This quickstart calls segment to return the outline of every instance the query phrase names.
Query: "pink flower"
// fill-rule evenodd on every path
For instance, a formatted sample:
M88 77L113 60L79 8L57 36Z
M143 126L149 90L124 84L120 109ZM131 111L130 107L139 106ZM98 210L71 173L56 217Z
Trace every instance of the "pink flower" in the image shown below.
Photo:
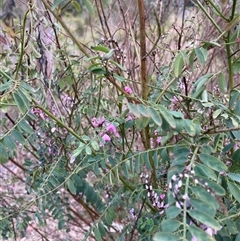
M191 241L198 241L198 239L194 236L193 235Z
M226 176L228 174L224 171L221 171L219 174L223 176Z
M233 148L235 152L239 147L237 143L236 142Z
M116 135L117 134L117 130L115 126L111 123L112 124L109 124L106 128L106 130L108 133Z
M75 159L75 157L73 156L71 156L70 161L71 164L74 163Z
M212 236L217 234L217 231L212 229L213 228L208 227L205 231L208 235Z
M126 121L130 121L134 119L133 118L130 114L126 119Z
M104 116L102 116L102 117L98 119L98 123L100 127L101 126L104 124L105 120Z
M98 121L96 117L94 117L91 122L94 127L98 127Z
M53 127L51 130L52 134L53 133L56 131L56 127Z
M162 199L162 201L165 197L165 194L163 193L164 194L160 194L160 199Z
M102 137L102 138L106 144L107 143L111 141L111 140L110 136L106 134L105 133Z
M227 160L226 163L227 166L233 165L232 164L231 160Z
M35 108L33 108L33 110L32 108L30 112L33 114L38 115L44 120L46 119L44 113L41 109Z
M125 92L130 95L134 92L132 90L129 86L125 86L124 89Z
M216 235L218 230L215 230L209 227L204 224L203 224L199 227L202 229L210 236ZM194 236L193 235L191 241L198 241L198 239Z
M179 101L177 97L175 95L172 100L173 105L174 104L177 104Z
M157 137L156 143L157 142L159 144L161 144L162 137Z
M104 125L105 119L103 115L102 117L98 119L95 117L93 118L91 122L94 127L102 127L103 123Z

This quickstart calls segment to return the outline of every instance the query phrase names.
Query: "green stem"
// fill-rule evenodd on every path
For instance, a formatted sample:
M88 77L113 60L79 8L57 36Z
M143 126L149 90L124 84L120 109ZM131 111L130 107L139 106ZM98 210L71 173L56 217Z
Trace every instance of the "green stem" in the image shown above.
M240 130L240 127L231 127L233 128L229 128L216 130L210 131L212 130L204 132L203 134L206 134L204 133L209 134L214 134L228 132L232 131L236 131Z
M25 39L25 31L27 16L29 12L29 11L28 9L24 16L23 25L22 34L21 49L20 55L16 69L15 79L17 79L17 77L20 67L21 67L24 53Z
M216 6L217 5L210 0L207 0L208 3L214 8L218 15L226 21L228 21L228 20L220 11Z
M229 30L228 33L226 43L227 58L228 62L229 76L229 94L234 87L233 70L233 66L231 60L231 51L230 47L231 47L228 43L230 42L231 34L231 30ZM231 17L230 17L229 21L230 23L233 19L235 14L236 6L237 1L235 0L233 1L232 10Z
M233 214L225 217L218 220L220 223L226 220L229 220L233 218L238 217L240 216L240 212Z
M69 127L66 125L60 120L56 117L49 111L40 105L38 103L36 100L32 99L33 102L35 106L36 107L40 109L47 115L52 118L55 122L64 128L75 137L82 142L86 144L84 140Z
M230 21L234 18L236 7L237 0L233 0L232 11Z
M164 86L164 88L156 100L155 103L158 103L161 99L164 94L168 89L176 80L176 78L175 78L169 82L165 88Z
M0 74L1 74L6 78L10 80L13 80L10 76L0 69Z
M226 47L228 63L229 75L229 94L234 87L233 70L233 66L231 60L231 52L230 45L227 44ZM232 10L231 17L230 17L229 21L230 23L233 19L235 14L236 6L237 1L235 0L233 1ZM231 34L231 30L228 31L227 39L226 43L229 43L230 42Z
M206 16L211 22L220 33L222 33L222 31L218 25L214 20L209 14L202 4L201 4L199 0L196 1L196 2L199 7L203 12Z
M229 93L230 93L234 86L233 71L233 66L231 60L231 51L230 47L231 47L230 45L226 44L227 59L228 65L228 69L229 75L228 73L229 79ZM231 35L229 30L228 33L226 43L230 42L230 39Z

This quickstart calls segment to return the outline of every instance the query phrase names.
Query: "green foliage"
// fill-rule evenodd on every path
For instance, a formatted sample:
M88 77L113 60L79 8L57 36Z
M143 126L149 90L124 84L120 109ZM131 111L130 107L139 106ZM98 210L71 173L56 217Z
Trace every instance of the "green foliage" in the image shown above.
M9 52L4 53L9 59L0 58L3 67L0 71L0 129L0 165L15 177L3 179L5 187L0 196L0 234L3 239L15 239L26 234L30 222L35 222L39 230L48 225L49 217L57 224L57 231L68 233L73 227L81 231L83 241L93 237L97 240L155 240L238 240L240 229L239 207L240 197L240 151L239 147L240 133L240 92L238 87L239 59L237 52L238 33L233 34L230 28L236 21L233 0L232 17L228 18L219 6L209 1L208 9L196 0L196 7L204 20L214 32L209 36L200 27L196 29L195 20L183 14L187 18L181 20L182 26L171 25L169 36L161 36L168 24L162 26L157 17L157 10L147 9L149 25L143 26L142 19L130 21L123 12L133 11L118 3L119 15L112 1L101 1L99 6L91 1L56 1L51 6L44 4L49 17L44 15L41 27L27 32L26 22L33 21L33 26L37 26L39 17L33 6L25 14L16 40L14 59ZM65 11L73 8L80 14L90 14L83 25L88 27L94 25L86 34L92 33L90 43L85 42L68 26ZM112 9L109 15L114 14L114 26L109 26L107 15L109 5ZM15 183L27 191L21 195L15 193ZM140 16L144 1L139 0L136 7ZM221 30L220 20L228 21L227 30ZM12 166L17 166L21 171L21 175L12 171ZM225 50L223 59L214 53ZM101 28L93 21L100 17ZM189 47L187 41L197 37ZM0 42L8 42L1 35Z

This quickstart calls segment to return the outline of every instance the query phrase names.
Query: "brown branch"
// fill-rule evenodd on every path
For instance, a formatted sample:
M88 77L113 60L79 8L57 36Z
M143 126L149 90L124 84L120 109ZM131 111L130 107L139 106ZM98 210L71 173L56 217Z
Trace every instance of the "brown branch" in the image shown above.
M21 169L22 171L26 171L26 169L12 158L10 157L9 156L9 160L15 165Z
M147 100L148 91L147 82L147 78L146 59L147 61L146 54L146 35L145 22L146 18L144 10L144 1L142 0L138 0L139 17L140 25L140 56L141 60L140 64L141 78L141 89L143 102ZM151 148L150 142L149 129L149 125L147 125L144 130L144 136L142 137L144 145L145 145L145 149L148 150ZM156 171L152 157L150 157L150 163L152 167L152 178L153 188L157 188L157 184Z
M203 133L204 134L214 134L221 133L225 132L236 131L240 130L240 127L231 127L233 128L228 128L216 130L210 131L208 130Z
M147 82L146 63L146 36L145 23L146 15L145 17L144 6L144 1L142 0L138 0L139 17L140 23L140 56L141 60L140 64L141 78L141 87L143 101L147 99Z
M134 232L137 226L138 221L141 216L142 211L145 203L146 201L146 199L143 199L141 207L136 219L134 223L134 225L131 232L131 236L129 240L132 241L134 237Z

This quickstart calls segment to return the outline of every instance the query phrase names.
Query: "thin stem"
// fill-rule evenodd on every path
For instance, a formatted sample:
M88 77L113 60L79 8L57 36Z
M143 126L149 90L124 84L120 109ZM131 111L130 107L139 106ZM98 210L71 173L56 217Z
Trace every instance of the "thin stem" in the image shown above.
M226 45L227 57L228 66L229 74L229 94L233 88L234 84L233 73L233 68L231 60L231 56L230 58L231 54L230 45ZM229 31L227 39L227 43L229 41L230 37L230 31Z
M176 78L174 78L174 79L170 81L167 85L162 91L156 100L155 103L158 103L161 99L164 94L168 89L176 80Z
M233 0L232 11L230 21L234 18L236 7L237 0Z
M227 57L229 73L229 94L234 87L233 70L233 66L231 60L231 51L230 47L231 47L230 45L226 44ZM232 10L232 11L230 19L230 21L233 20L235 14L236 4L237 1L235 0L233 1ZM231 30L228 31L227 39L226 43L229 43L230 42L231 34Z
M57 122L57 124L58 124L64 128L75 137L82 142L85 143L85 141L69 127L66 125L60 120L56 117L49 111L42 106L38 104L38 102L36 100L32 99L33 102L35 106L36 107L40 109L47 115L53 119L53 120Z
M206 16L211 22L220 33L222 33L222 31L218 25L214 20L209 14L204 7L200 2L201 1L197 0L196 3Z
M22 38L21 45L21 50L18 62L16 69L15 79L17 79L17 77L20 67L21 67L24 53L25 41L25 31L27 16L29 12L29 11L28 9L24 16L23 25L22 35L21 40Z
M236 131L240 130L240 127L232 127L232 128L218 129L220 130L208 131L204 132L205 135L205 133L210 134L214 134L221 133L225 132Z
M99 1L100 5L100 6L104 20L105 24L106 27L110 38L112 38L112 35L110 29L108 25L108 22L105 14L104 9L102 2L102 0Z
M221 12L216 6L217 5L210 0L207 0L208 3L214 8L218 15L226 21L228 21L228 20Z

